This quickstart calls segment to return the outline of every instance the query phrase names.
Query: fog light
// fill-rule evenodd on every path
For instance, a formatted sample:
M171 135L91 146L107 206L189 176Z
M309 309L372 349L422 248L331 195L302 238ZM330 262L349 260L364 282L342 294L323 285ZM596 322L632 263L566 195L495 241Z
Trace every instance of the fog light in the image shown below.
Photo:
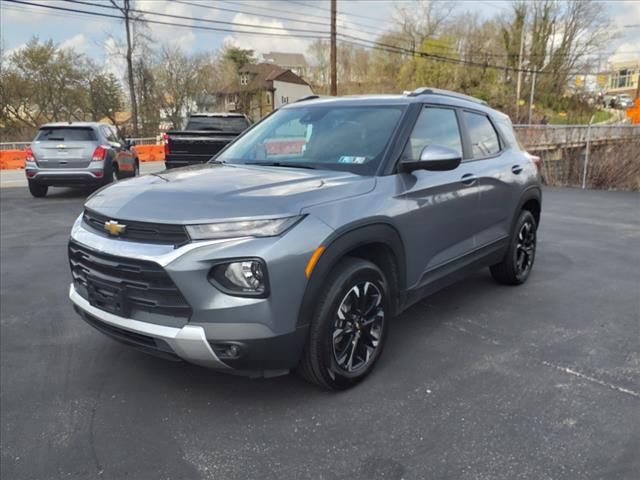
M236 357L240 355L240 347L239 347L236 345L231 345L225 352L228 357Z
M234 295L245 296L266 296L267 292L267 281L266 268L262 260L258 259L245 259L219 264L213 267L209 275L209 280L217 287L224 292Z
M231 343L214 343L210 342L211 347L216 355L221 359L237 359L243 357L243 349L240 345Z
M225 276L230 282L246 291L257 291L263 289L264 285L263 283L264 275L261 264L256 261L244 261L245 262L230 263L225 270Z

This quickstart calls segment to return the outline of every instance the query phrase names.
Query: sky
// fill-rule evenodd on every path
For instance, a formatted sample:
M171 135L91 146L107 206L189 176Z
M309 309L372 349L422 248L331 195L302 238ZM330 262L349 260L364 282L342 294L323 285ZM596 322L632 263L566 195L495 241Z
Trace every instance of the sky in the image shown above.
M140 10L201 19L200 25L229 30L224 32L196 30L189 27L195 23L191 19L177 20L159 16L146 16L173 25L150 25L150 33L156 44L178 46L189 52L215 51L226 42L252 49L260 54L272 51L306 53L312 39L299 37L310 34L308 30L325 31L329 22L329 0L132 0L133 5ZM104 64L105 68L121 76L124 69L121 56L116 54L117 44L125 38L122 20L47 9L0 0L0 15L1 41L5 56L22 47L33 35L45 40L50 38L62 48L72 48ZM413 0L338 0L338 30L373 41L376 33L387 29L395 7L399 5L410 6ZM604 50L609 61L640 60L640 0L602 0L602 14L608 17L618 36ZM457 0L454 13L470 12L484 18L509 14L511 0ZM109 0L19 0L30 3L112 14L119 13L109 8ZM260 31L280 33L280 38L245 34L237 24L260 26ZM317 22L323 25L295 23L295 19ZM185 27L175 26L181 22Z

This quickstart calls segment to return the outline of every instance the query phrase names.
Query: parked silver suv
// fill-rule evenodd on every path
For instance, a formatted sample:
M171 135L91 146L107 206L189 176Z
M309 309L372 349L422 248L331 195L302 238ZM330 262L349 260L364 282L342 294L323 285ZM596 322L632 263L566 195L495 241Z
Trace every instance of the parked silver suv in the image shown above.
M26 152L25 172L31 194L35 197L45 197L49 186L75 186L104 185L118 179L137 176L139 172L139 162L132 143L119 137L117 130L112 125L84 122L65 123L51 123L41 126L35 138Z
M296 368L306 379L331 389L345 389L365 378L381 355L393 317L420 299L479 268L489 267L496 281L513 286L525 282L533 266L541 207L539 160L519 148L508 117L472 98L434 89L420 89L408 95L307 99L280 109L246 131L208 164L174 170L117 184L95 193L74 225L68 250L73 280L69 296L83 319L105 334L146 351L222 370L263 376L276 375Z

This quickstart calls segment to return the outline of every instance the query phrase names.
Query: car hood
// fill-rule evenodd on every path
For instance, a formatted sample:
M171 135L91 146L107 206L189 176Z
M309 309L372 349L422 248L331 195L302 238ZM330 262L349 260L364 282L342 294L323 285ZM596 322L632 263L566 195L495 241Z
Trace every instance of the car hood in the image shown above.
M265 218L299 214L302 209L314 205L360 195L372 190L375 185L375 178L361 176L347 172L276 167L237 165L206 164L147 175L111 185L99 191L86 202L86 207L99 213L118 219L163 223L188 224L212 222L224 220L261 217Z

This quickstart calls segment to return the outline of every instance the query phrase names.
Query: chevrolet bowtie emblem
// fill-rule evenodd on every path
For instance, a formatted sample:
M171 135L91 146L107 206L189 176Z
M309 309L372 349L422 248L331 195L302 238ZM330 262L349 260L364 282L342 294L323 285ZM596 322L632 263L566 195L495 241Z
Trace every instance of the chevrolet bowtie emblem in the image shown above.
M110 235L117 236L121 234L125 231L126 227L126 225L119 224L116 220L111 220L106 222L105 221L104 228Z
M65 149L66 147L66 145L62 144L58 144L56 147L59 149Z

